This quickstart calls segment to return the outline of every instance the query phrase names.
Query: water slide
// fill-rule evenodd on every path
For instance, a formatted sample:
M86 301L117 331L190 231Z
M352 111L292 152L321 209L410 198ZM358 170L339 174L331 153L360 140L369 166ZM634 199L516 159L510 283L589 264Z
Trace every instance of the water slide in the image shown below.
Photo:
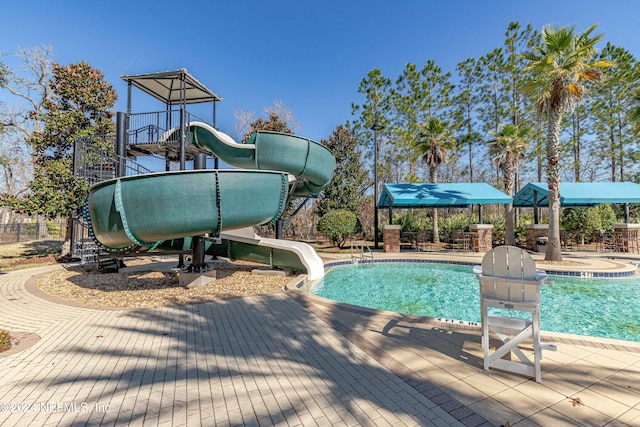
M239 169L173 171L123 177L105 181L91 187L84 210L84 217L90 225L90 232L95 241L107 251L181 249L190 249L191 236L219 235L221 242L206 241L205 251L209 254L264 263L278 267L293 268L307 272L312 280L321 277L325 273L322 261L311 247L301 242L260 238L253 231L253 226L273 223L281 217L290 196L304 196L317 194L329 184L335 168L335 159L328 148L309 139L294 135L260 131L254 133L247 143L237 143L230 137L205 123L191 122L188 127L188 142L210 151L226 163ZM167 140L174 140L175 128L162 136Z

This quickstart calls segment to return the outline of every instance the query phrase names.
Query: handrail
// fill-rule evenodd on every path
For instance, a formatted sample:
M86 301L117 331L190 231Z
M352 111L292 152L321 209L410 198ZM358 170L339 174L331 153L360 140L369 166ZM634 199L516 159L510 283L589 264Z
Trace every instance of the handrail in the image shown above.
M363 238L360 245L352 239L351 242L351 260L352 264L357 265L363 264L364 265L374 265L375 261L373 254L368 244L364 238ZM365 247L367 252L365 254ZM356 252L354 254L354 248Z

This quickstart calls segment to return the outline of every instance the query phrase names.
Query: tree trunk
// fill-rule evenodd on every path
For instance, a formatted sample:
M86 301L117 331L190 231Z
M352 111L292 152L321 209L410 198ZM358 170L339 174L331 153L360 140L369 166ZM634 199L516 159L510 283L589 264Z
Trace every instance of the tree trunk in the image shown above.
M573 119L574 134L574 178L577 183L581 181L580 171L581 167L581 127L580 118L577 108Z
M611 182L616 182L616 170L617 168L616 163L617 159L615 139L613 126L611 126L610 129L610 147L611 155L610 153L611 159Z
M72 241L73 217L70 212L67 217L66 226L63 245L62 244L60 255L63 258L72 256L72 250L71 246L73 242Z
M562 117L562 109L558 108L548 112L547 147L547 175L548 189L549 211L549 232L547 245L546 249L545 260L550 261L562 261L559 220L560 218L560 195L559 191L560 179L559 147L560 129Z
M620 174L619 179L621 183L625 180L624 169L624 154L623 131L623 127L620 115L620 112L617 113L618 123L618 136L619 144L618 148L619 152L619 157L618 161L620 170Z
M513 203L505 204L505 244L511 246L515 245L514 221L513 214ZM514 172L512 166L513 158L508 155L504 172L504 177L505 191L509 196L513 196L513 180Z
M438 212L437 208L433 208L432 217L432 225L433 243L440 243L439 235L438 218ZM436 166L432 166L434 167L429 167L429 174L431 183L436 183L437 179L437 173Z

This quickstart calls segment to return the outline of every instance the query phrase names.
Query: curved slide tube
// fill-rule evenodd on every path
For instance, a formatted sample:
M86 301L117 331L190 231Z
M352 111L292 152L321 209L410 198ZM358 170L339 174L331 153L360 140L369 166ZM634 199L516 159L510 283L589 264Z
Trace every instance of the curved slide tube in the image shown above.
M335 159L327 148L310 140L296 136L269 132L256 132L247 144L238 144L225 134L203 123L190 123L189 136L193 143L210 150L229 165L247 168L243 170L196 170L154 173L113 179L91 186L85 206L85 218L90 225L90 232L95 241L108 251L126 251L136 248L149 251L181 247L191 241L189 237L208 234L221 235L223 245L207 244L206 253L259 262L276 266L305 270L312 280L324 276L324 267L322 261L311 247L301 242L258 238L251 226L272 223L282 216L290 190L295 195L316 194L329 184L335 167ZM294 185L290 184L293 176L297 178Z
M190 122L188 129L188 140L193 143L212 152L227 164L239 168L261 170L271 170L287 172L300 180L299 184L293 189L293 196L305 196L318 194L330 183L335 167L335 158L328 148L312 140L299 136L274 132L260 131L254 132L249 140L245 143L238 143L226 134L217 130L208 124L200 122Z

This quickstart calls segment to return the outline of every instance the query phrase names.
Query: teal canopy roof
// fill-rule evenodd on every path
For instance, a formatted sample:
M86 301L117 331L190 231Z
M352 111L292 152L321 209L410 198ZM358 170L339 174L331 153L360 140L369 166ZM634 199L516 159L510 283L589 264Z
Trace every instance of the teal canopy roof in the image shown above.
M632 182L560 182L560 201L562 207L574 207L579 208L592 207L604 203L640 203L640 185ZM516 194L513 199L513 207L534 207L534 192L537 192L537 203L539 207L543 207L548 206L548 183L529 183Z
M512 198L506 194L485 183L455 183L433 184L406 184L384 184L377 207L406 208L460 207L466 207L477 204L501 204L510 203Z

